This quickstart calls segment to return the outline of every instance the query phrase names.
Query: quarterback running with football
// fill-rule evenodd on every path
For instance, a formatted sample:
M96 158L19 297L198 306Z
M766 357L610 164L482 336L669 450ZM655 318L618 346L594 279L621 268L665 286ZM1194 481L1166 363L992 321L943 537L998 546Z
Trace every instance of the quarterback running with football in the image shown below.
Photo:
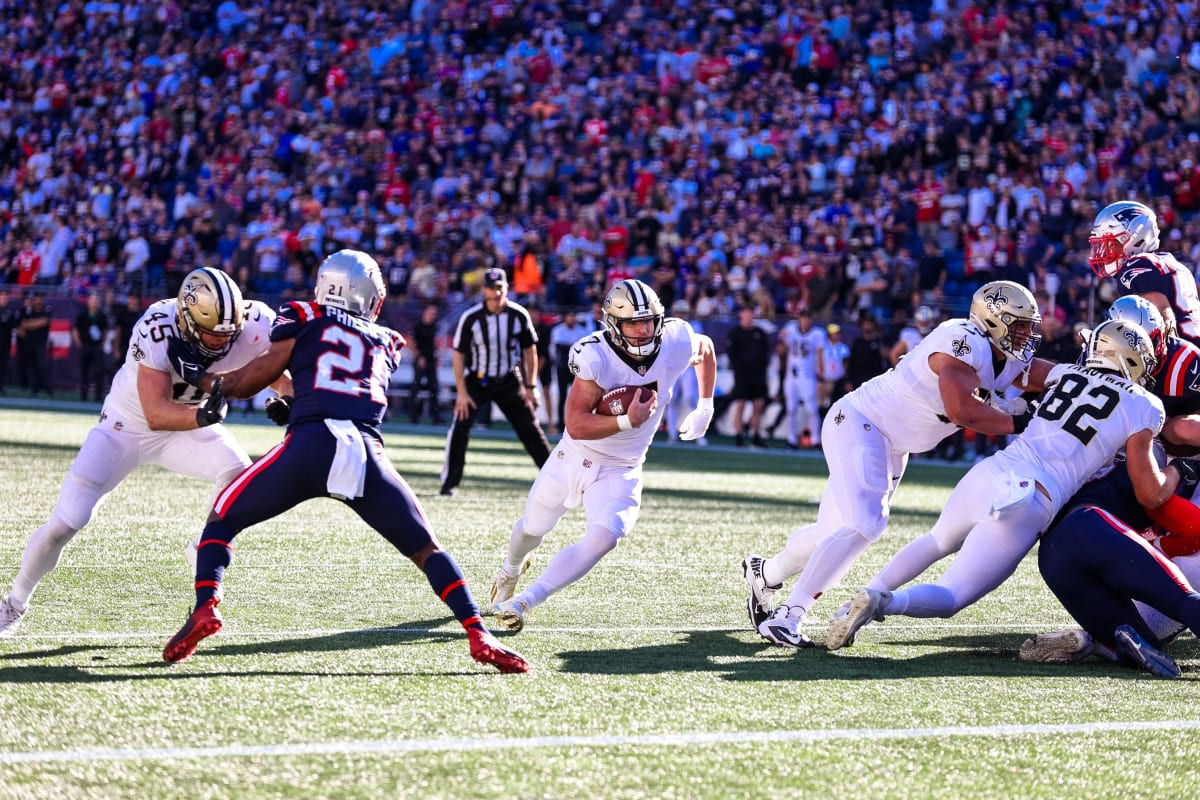
M236 478L216 499L198 546L194 609L182 629L165 645L163 659L173 663L191 657L200 641L218 632L224 623L217 607L221 599L221 582L232 555L231 541L243 529L276 516L308 499L327 496L340 500L417 566L466 631L472 658L507 672L526 672L530 667L523 657L500 644L482 625L478 608L456 561L439 547L419 501L387 457L379 428L387 407L386 389L405 342L397 332L375 322L387 294L379 266L367 253L345 249L328 256L318 270L314 302L289 302L280 308L266 353L240 369L225 373L199 372L187 378L208 392L221 391L233 398L252 397L289 369L296 389L290 406L287 437Z
M513 526L507 555L492 586L492 607L500 624L512 631L522 630L528 613L554 593L582 578L633 529L640 511L642 488L642 465L678 378L691 366L695 368L699 389L698 406L682 421L678 438L691 441L704 436L713 416L716 361L712 341L681 318L665 318L665 308L655 292L643 282L630 279L614 284L604 302L604 331L592 333L575 343L570 350L570 370L575 377L567 396L564 433L549 461L543 466L528 495L524 514ZM522 593L513 597L519 578L529 565L528 557L568 510L583 505L585 512L584 536L553 556L544 572ZM626 413L613 417L592 412L608 391L625 385L652 389L650 397L633 399Z
M752 626L765 640L780 646L811 647L814 643L798 629L818 598L839 583L860 555L881 536L887 525L892 499L904 473L910 453L927 451L960 427L995 436L1019 433L1030 418L1024 399L1004 400L1002 394L1013 385L1022 391L1041 392L1053 365L1033 355L1041 339L1036 301L1028 289L1010 281L993 281L975 291L968 318L951 319L938 326L891 370L871 380L834 403L823 421L825 456L830 475L821 500L816 522L794 531L782 551L769 559L750 554L743 562L743 573L750 590L747 606ZM772 611L770 605L783 582L799 572L800 576L787 599Z
M266 351L274 315L268 306L256 301L244 301L236 282L217 268L200 268L186 275L177 298L160 300L149 307L133 328L125 362L115 375L98 423L91 429L68 472L58 500L49 520L31 535L11 591L0 602L0 638L14 634L40 581L57 565L65 545L90 522L97 509L120 482L139 465L152 464L185 476L206 479L219 491L251 462L246 452L221 423L227 407L221 394L204 392L188 385L180 371L190 365L223 369L240 367ZM290 380L282 376L272 388L290 395Z
M1075 492L1123 451L1136 499L1145 508L1159 508L1171 498L1180 478L1178 472L1164 473L1158 466L1152 447L1165 419L1162 402L1143 387L1157 366L1151 339L1140 327L1122 320L1109 320L1092 331L1082 366L1058 366L1054 387L1047 392L1027 428L1008 447L975 465L956 485L931 531L907 544L851 601L847 612L832 619L825 644L830 651L851 644L861 626L897 613L913 617L949 617L984 596L1005 581ZM1111 631L1117 648L1137 662L1146 645L1134 629ZM902 587L942 558L957 553L938 581Z

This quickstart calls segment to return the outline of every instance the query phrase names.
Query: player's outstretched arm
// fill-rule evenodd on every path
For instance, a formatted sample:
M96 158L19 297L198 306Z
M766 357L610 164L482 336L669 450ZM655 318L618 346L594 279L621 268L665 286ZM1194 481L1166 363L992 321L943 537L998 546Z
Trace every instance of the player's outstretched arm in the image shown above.
M980 385L979 376L971 367L945 353L935 353L928 358L930 366L939 377L939 389L946 415L951 422L964 428L988 435L1007 435L1015 432L1013 417L979 400L975 393Z
M272 343L266 352L239 369L217 375L205 373L200 384L205 391L210 391L213 381L218 377L222 377L222 391L228 398L235 399L252 397L278 381L288 367L295 341L294 339L285 339Z

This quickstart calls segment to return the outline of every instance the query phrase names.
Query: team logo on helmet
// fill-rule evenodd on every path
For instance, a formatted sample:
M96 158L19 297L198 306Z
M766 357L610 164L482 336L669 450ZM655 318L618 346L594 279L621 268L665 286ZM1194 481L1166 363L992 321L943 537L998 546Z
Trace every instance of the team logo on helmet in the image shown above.
M1009 304L1009 300L1003 292L1002 287L998 287L994 293L985 296L985 301L989 309L997 313L1001 308Z
M1134 204L1116 211L1113 215L1114 219L1124 223L1134 220L1143 215L1142 210Z
M1130 329L1125 329L1123 332L1124 337L1130 346L1136 350L1139 346L1139 338L1138 333Z

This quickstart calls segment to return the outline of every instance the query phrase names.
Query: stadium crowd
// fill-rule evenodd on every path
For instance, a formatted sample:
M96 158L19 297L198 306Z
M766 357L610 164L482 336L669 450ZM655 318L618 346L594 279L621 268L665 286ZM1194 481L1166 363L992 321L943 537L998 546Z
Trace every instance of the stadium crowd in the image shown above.
M949 316L963 312L976 286L1008 278L1036 290L1044 314L1068 326L1094 315L1086 231L1097 209L1114 200L1137 196L1157 209L1165 247L1194 263L1200 251L1200 13L1192 2L1105 0L979 3L972 0L724 3L573 0L562 3L453 0L221 3L0 0L0 268L7 283L79 298L96 291L115 313L129 296L172 297L184 275L198 265L219 265L255 297L307 296L320 259L341 247L363 248L379 256L392 300L384 314L407 331L429 302L448 314L477 293L486 267L505 267L516 300L552 312L591 305L619 278L638 277L696 321L727 317L746 304L764 321L809 310L818 324L874 319L892 339L919 304Z

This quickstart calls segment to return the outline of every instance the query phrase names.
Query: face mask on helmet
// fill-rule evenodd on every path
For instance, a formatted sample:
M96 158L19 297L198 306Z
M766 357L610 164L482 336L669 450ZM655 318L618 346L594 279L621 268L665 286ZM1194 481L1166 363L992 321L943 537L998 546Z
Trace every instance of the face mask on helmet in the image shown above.
M318 270L315 292L315 301L319 304L343 309L352 315L374 321L380 312L386 292L381 271L376 261L369 255L360 251L346 249L333 253L325 259Z
M181 338L194 346L204 356L210 359L217 359L228 353L242 330L245 320L245 310L242 295L236 283L222 271L212 268L202 268L193 271L185 277L177 297L176 324Z
M649 286L638 280L625 280L618 283L609 291L604 303L606 334L612 344L638 359L643 359L655 354L661 345L665 308L655 292Z
M1129 258L1142 253L1156 251L1159 246L1159 231L1155 214L1149 207L1135 201L1121 201L1107 206L1098 214L1093 224L1089 238L1089 263L1095 274L1102 278L1114 277Z
M1166 353L1169 331L1158 309L1149 301L1139 295L1128 295L1115 300L1106 314L1106 319L1124 321L1136 325L1148 334L1152 345L1152 350L1159 364L1163 363Z
M1007 358L1027 363L1031 361L1042 339L1040 327L1042 319L1033 296L1027 288L1010 281L994 281L986 284L976 291L970 307L970 319Z
M1104 322L1093 331L1085 352L1084 367L1117 373L1131 381L1144 386L1158 366L1149 337L1139 326L1122 320L1110 320Z

